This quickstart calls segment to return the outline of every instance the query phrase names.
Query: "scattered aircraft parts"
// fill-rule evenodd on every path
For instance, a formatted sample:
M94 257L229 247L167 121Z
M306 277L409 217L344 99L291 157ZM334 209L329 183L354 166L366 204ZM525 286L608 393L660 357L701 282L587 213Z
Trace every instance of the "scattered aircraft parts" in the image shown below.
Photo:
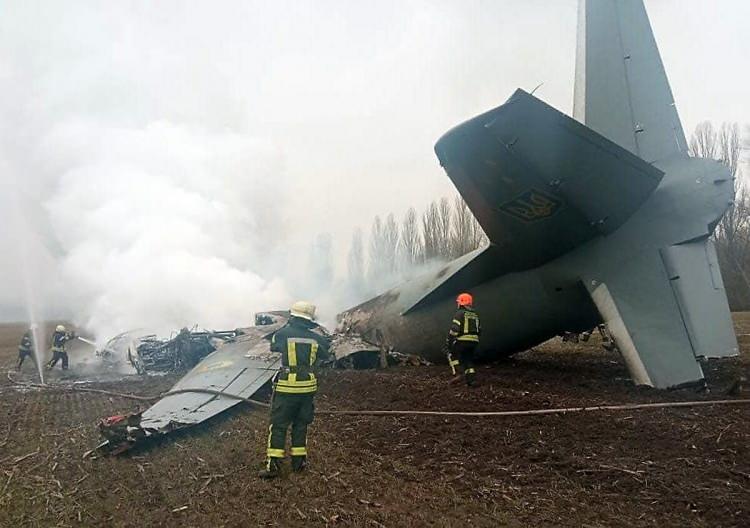
M257 326L243 329L230 337L234 332L218 333L230 340L207 355L179 381L172 388L165 396L144 412L109 417L100 422L99 428L103 441L97 449L114 454L124 452L137 443L181 429L199 424L234 406L241 401L238 397L249 399L270 383L280 367L280 355L270 351L270 337L288 321L289 312L267 312L256 317ZM355 335L332 335L330 366L340 368L376 368L380 363L381 349ZM148 353L163 354L164 359L153 363L168 367L174 366L173 356L180 353L180 347L195 340L204 347L209 336L216 338L217 333L191 332L184 331L176 338L165 342L146 340L139 341L148 345ZM389 363L419 364L422 359L388 350L387 356ZM325 328L319 327L315 330L328 335ZM140 357L150 357L138 350ZM182 341L176 341L182 335Z
M113 453L123 452L139 441L201 423L239 403L239 399L223 396L222 392L249 398L272 379L279 367L280 355L270 352L270 336L287 322L287 317L276 315L271 323L248 328L232 342L228 343L206 356L170 390L175 394L168 394L144 412L119 418L113 417L105 420L99 425L104 441L98 448ZM207 389L216 393L210 394L203 391Z

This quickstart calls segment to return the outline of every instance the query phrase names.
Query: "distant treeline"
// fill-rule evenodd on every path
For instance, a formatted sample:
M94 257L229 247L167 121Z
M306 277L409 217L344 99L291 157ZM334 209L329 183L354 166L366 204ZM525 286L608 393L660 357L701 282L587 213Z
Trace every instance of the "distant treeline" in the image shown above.
M383 219L377 215L373 221L368 238L366 253L363 231L359 228L354 231L347 261L348 282L354 291L371 293L388 285L395 280L409 275L415 270L432 262L449 261L487 244L486 236L465 202L459 195L452 200L445 198L434 201L420 214L412 206L398 222L392 213Z

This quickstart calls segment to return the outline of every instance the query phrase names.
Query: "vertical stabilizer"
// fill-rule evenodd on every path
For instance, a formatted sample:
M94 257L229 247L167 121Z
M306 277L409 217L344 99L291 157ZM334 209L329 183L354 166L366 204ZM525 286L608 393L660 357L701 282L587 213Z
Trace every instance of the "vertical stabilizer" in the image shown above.
M580 0L579 11L575 91L574 102L574 118L650 163L680 153L687 155L687 145L669 84L642 0Z

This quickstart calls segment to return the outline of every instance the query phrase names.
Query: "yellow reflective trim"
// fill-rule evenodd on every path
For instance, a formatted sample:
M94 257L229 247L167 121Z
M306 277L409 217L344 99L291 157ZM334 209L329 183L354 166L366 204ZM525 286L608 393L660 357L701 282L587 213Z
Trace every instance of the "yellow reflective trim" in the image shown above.
M278 449L268 448L267 451L267 457L272 458L283 458L285 457L285 453L284 449Z
M292 340L288 340L287 346L288 358L288 363L291 368L297 366L296 343Z
M272 424L270 424L268 430L269 428L269 431L267 443L267 451L273 449L271 448L272 428Z
M460 326L461 324L461 322L459 320L455 319L454 318L452 322Z
M311 345L311 350L309 364L310 362L310 366L314 365L317 357L318 343L316 342L312 344Z
M278 386L292 386L296 387L315 386L317 383L317 379L313 378L309 380L301 380L291 379L292 376L296 376L296 374L289 373L290 379L287 380L279 379L277 383Z
M275 390L280 393L297 394L301 394L315 392L317 391L317 381L315 377L312 373L309 374L310 378L309 380L296 380L297 373L288 373L288 380L280 379L277 381Z
M475 373L475 369L473 368L469 368L464 371L466 375L467 374L473 374Z
M307 454L306 447L291 447L291 455L294 456L306 456Z
M448 363L452 366L456 366L460 364L461 363L457 360L453 360Z
M456 339L459 341L474 342L479 342L479 338L477 335L467 334L465 335L460 336Z
M317 393L317 387L305 388L280 387L277 387L276 390L277 393L290 394L300 394Z
M479 325L478 322L478 318L476 315L468 313L464 314L464 333L467 334L469 333L469 320L473 320L477 322L476 325L478 329Z
M317 389L316 383L311 385L302 385L304 386L296 385L277 385L277 390L281 392L298 391L306 392L313 391Z

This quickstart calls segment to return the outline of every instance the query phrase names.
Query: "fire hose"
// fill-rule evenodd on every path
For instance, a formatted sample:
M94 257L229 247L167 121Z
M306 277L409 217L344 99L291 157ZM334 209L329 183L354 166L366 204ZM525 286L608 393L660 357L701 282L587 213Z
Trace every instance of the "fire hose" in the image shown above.
M750 404L750 399L724 399L720 400L705 400L606 405L596 405L592 406L519 410L491 411L443 411L421 410L344 410L324 409L315 411L315 415L395 416L437 416L476 417L504 417L538 415L562 414L599 411L622 411L667 408L679 408L700 407L716 405L733 405ZM141 401L154 401L166 397L178 394L191 393L199 393L230 398L266 408L271 406L267 403L238 395L210 389L199 388L177 389L153 396L146 396L120 393L98 389L68 385L54 387L47 385L32 383L22 383L13 379L9 371L8 379L15 385L48 390L52 389L75 392L87 392Z

